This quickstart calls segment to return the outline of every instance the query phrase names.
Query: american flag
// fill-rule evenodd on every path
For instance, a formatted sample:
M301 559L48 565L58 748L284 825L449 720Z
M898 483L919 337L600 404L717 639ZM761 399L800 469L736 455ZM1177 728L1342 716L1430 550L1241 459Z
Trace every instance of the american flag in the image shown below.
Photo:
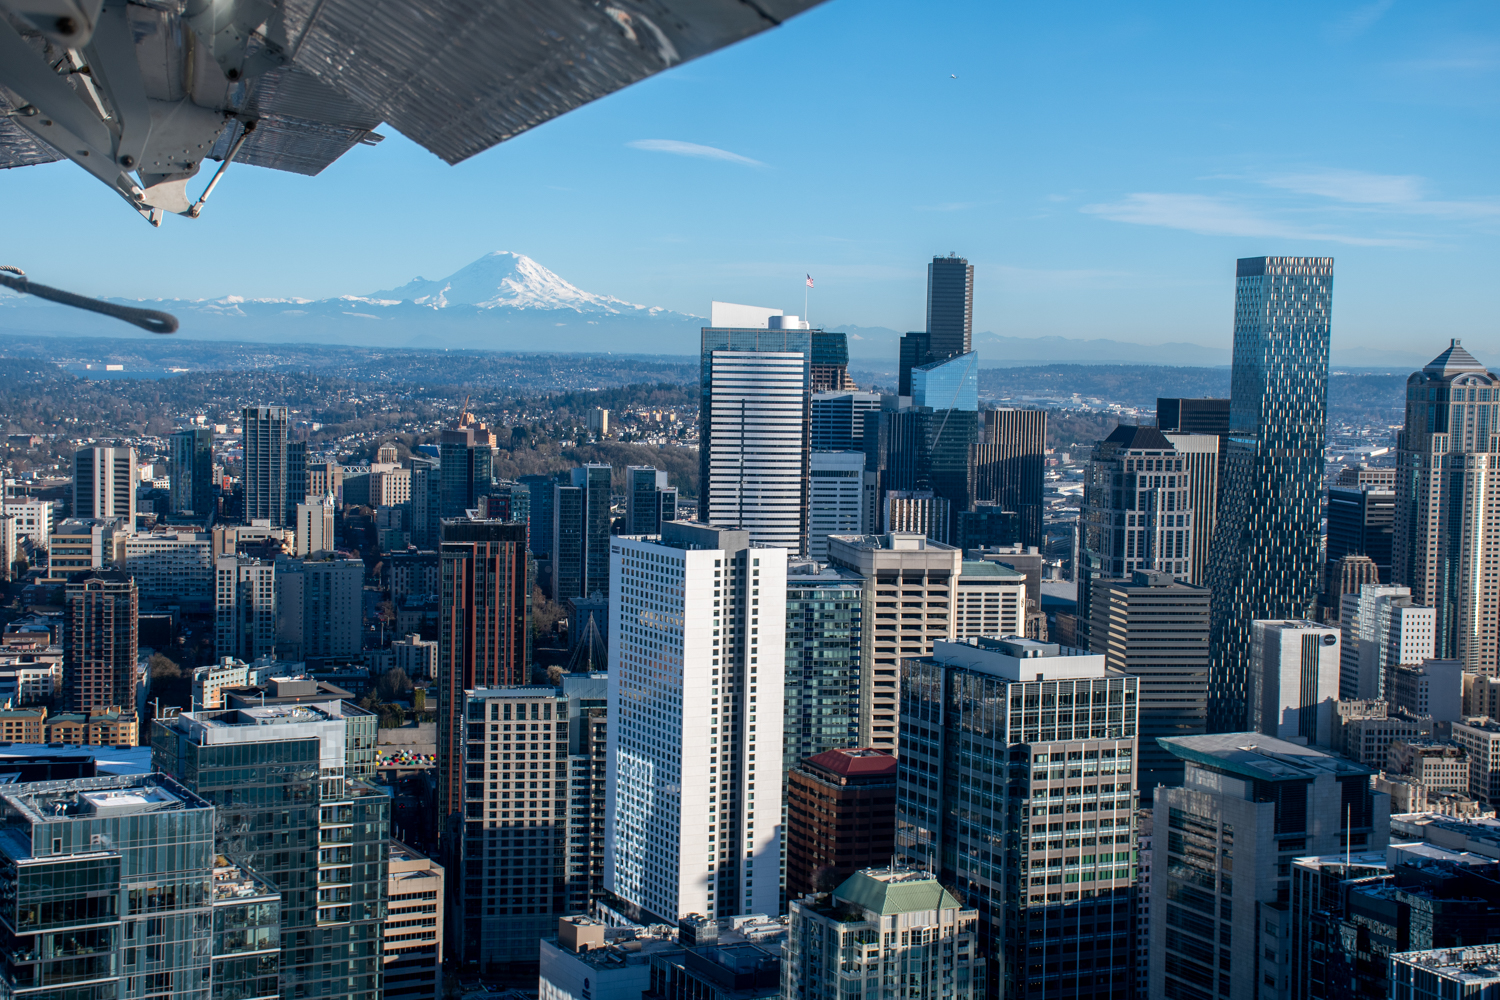
M811 288L815 287L814 284L814 280L809 273L806 277L806 283L807 287Z

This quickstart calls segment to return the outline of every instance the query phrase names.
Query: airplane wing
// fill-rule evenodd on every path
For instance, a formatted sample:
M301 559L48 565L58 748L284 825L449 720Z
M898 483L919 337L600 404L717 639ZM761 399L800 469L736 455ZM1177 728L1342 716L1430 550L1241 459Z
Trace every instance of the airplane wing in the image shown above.
M775 26L822 0L0 0L0 168L70 159L113 189L155 225L167 211L195 217L229 161L315 175L355 145L379 142L382 121L452 164L638 80ZM185 189L206 159L222 165L195 204Z

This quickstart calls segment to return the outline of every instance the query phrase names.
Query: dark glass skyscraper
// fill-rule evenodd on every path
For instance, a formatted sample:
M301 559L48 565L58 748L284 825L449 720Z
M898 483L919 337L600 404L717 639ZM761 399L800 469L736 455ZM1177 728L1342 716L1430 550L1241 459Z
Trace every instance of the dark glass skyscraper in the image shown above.
M1323 476L1333 260L1329 258L1260 257L1238 260L1229 449L1207 576L1212 595L1208 731L1233 732L1247 729L1248 681L1254 619L1305 619L1312 614L1319 583L1320 497Z
M172 514L206 518L214 511L215 503L212 450L213 432L211 428L188 428L173 434L171 440L170 506Z
M247 406L242 408L243 442L243 475L245 506L243 517L248 522L254 519L269 519L272 526L280 527L286 524L287 474L287 432L288 410L287 406Z
M965 258L950 255L946 257L934 257L928 268L927 326L929 348L934 360L968 353L972 348L973 268Z
M997 503L1005 510L1015 511L1018 516L1018 542L1028 546L1041 546L1043 541L1044 471L1046 440L1046 410L1000 408L980 412L977 448L974 464L974 500Z
M456 427L442 429L440 441L440 518L463 518L467 510L476 508L479 498L487 495L492 484L493 436L485 424L475 422L471 415L464 413Z
M305 502L309 487L307 464L307 441L288 441L286 444L286 505L285 524L295 526L296 522L296 507Z

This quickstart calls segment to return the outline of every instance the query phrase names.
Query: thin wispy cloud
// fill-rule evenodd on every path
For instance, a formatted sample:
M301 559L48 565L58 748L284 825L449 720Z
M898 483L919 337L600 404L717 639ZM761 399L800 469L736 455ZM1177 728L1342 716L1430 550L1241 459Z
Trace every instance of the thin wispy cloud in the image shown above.
M751 166L766 166L762 162L730 151L710 146L676 140L654 139L644 139L625 143L630 148L696 158L724 161Z
M1290 192L1324 198L1377 211L1474 221L1500 217L1500 199L1490 198L1451 200L1427 198L1426 192L1428 185L1422 177L1411 175L1385 175L1345 169L1323 169L1265 176L1256 179L1260 184Z
M1341 40L1347 40L1359 36L1368 30L1386 14L1394 5L1395 0L1375 0L1357 8L1335 23L1330 31L1333 36Z
M1080 211L1118 222L1184 230L1205 235L1297 239L1369 246L1416 246L1411 239L1374 238L1312 229L1263 214L1229 199L1195 194L1165 193L1133 193L1118 201L1083 206Z

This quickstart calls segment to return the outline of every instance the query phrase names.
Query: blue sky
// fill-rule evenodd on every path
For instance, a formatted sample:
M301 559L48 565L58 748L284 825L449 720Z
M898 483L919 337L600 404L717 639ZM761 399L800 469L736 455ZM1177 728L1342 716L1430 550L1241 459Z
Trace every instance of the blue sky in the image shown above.
M440 277L494 248L526 253L586 290L702 315L713 298L801 309L804 272L814 274L813 321L920 329L927 257L956 250L976 265L975 328L1003 334L1230 344L1234 257L1271 253L1335 256L1334 344L1436 353L1451 335L1500 362L1500 245L1500 7L1482 2L1046 4L832 0L778 29L604 99L452 168L394 133L377 148L357 148L317 179L232 167L200 221L170 218L155 232L79 169L63 164L0 173L6 220L0 255L45 280L97 294L144 296L324 296L394 287L416 276Z

